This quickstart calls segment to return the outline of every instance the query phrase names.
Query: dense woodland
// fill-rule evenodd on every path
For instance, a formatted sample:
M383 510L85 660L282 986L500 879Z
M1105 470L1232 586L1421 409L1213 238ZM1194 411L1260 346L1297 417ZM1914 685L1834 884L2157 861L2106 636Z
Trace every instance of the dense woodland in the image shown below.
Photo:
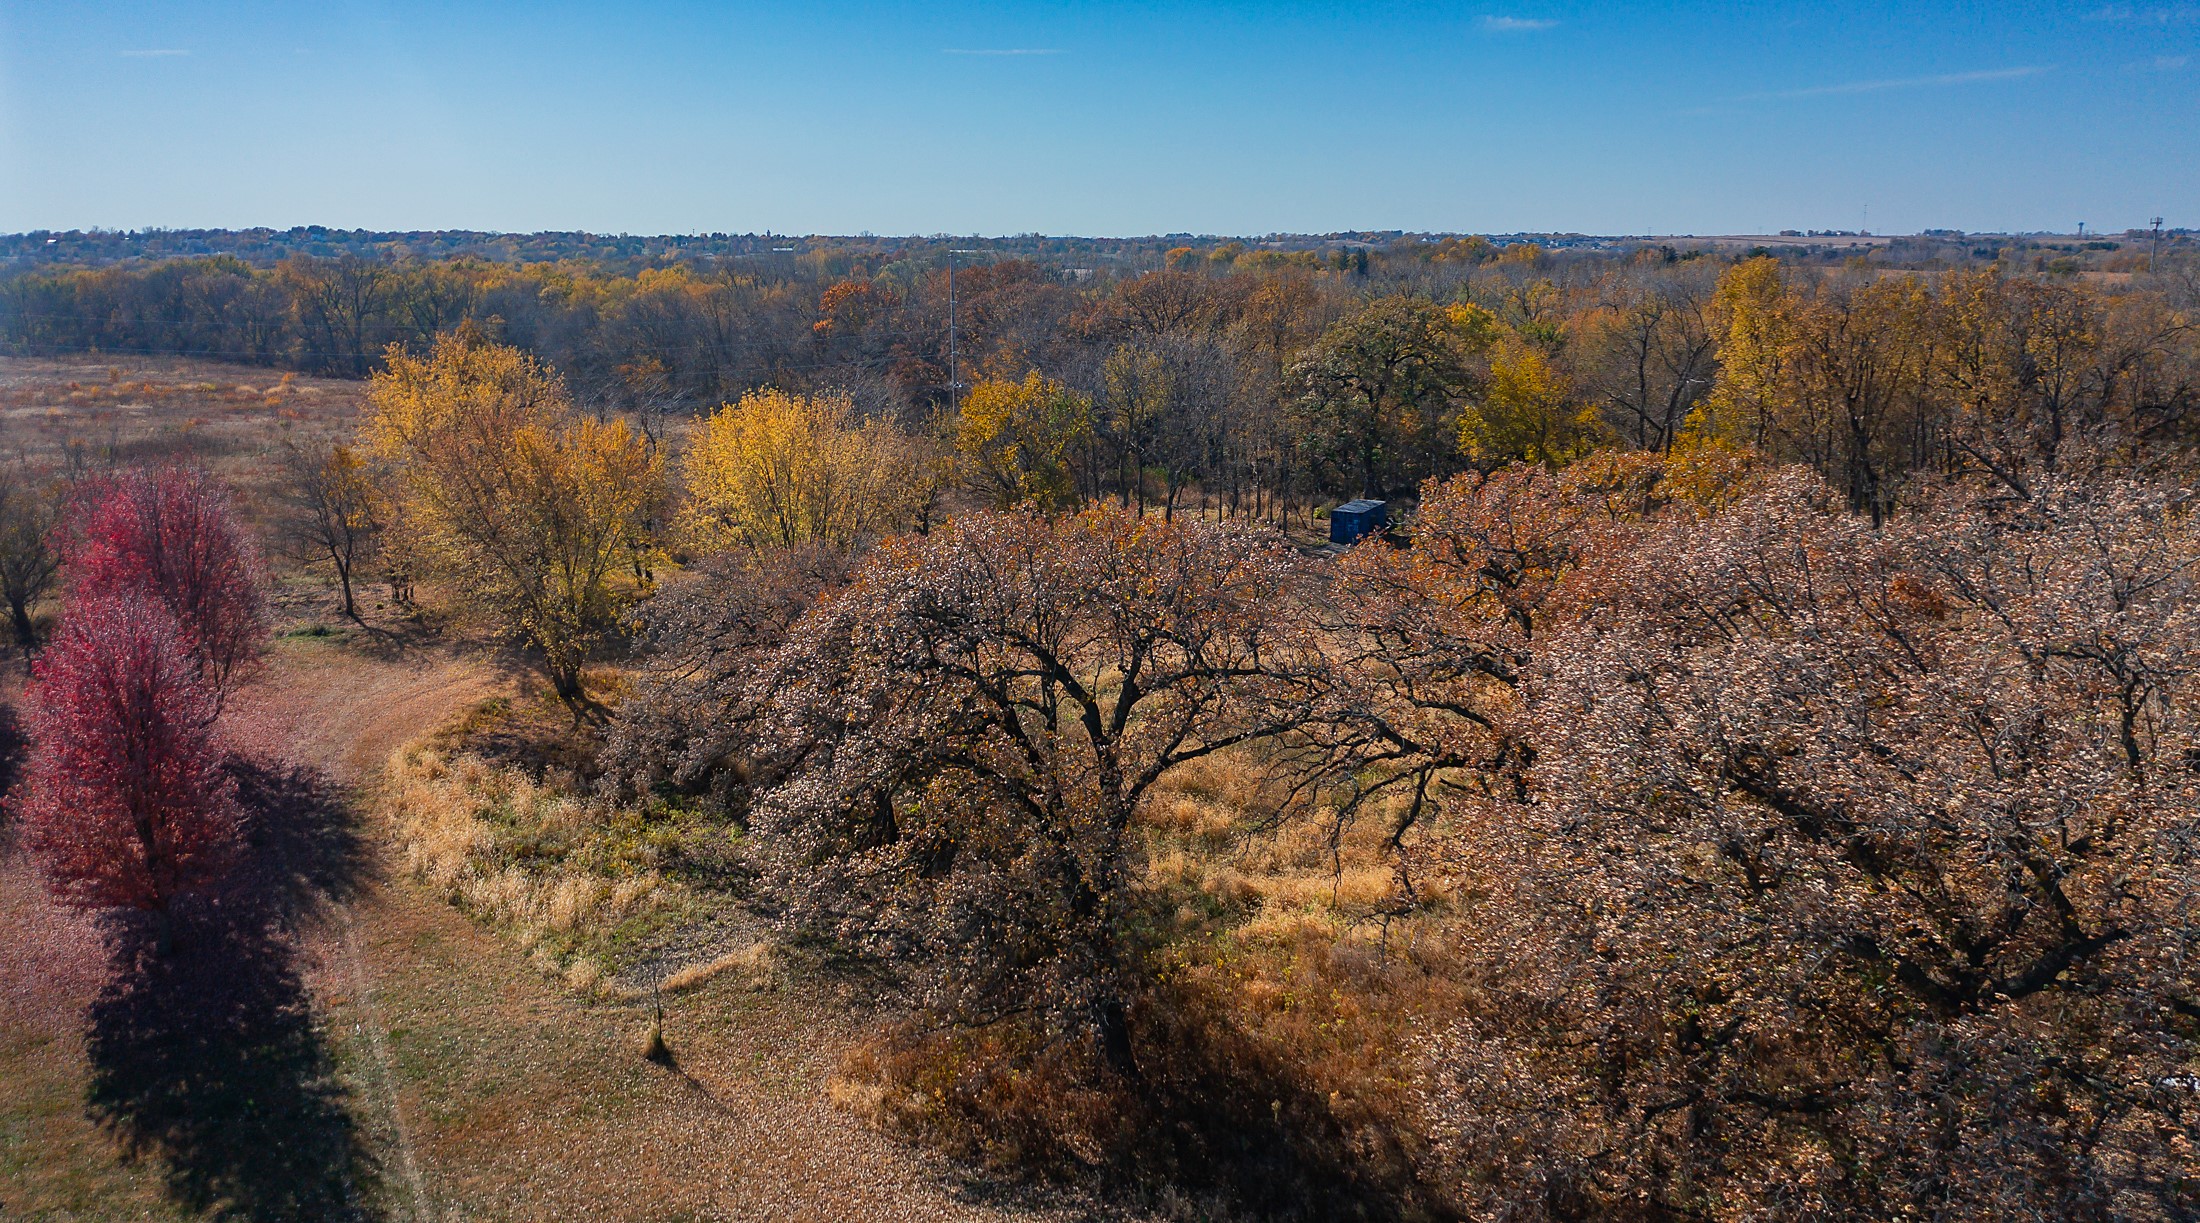
M0 283L0 339L24 352L177 352L371 377L370 412L357 438L288 452L288 531L358 613L355 585L485 624L539 669L588 757L567 781L633 821L699 819L741 830L744 899L824 962L886 982L904 1009L845 1068L850 1100L883 1124L1003 1168L1097 1181L1150 1204L1305 1218L2186 1218L2200 1211L2200 652L2200 268L2181 237L2064 246L1940 238L1890 250L1566 249L1479 240L1175 245L1142 268L975 256L955 268L952 336L944 250L817 244L755 269L737 255L545 262L233 256L17 270ZM129 550L220 498L186 473L92 480L21 468L0 491L0 571L19 610L68 590L40 727L97 723L63 698L100 682L88 658L123 657L174 689L181 778L260 613L226 551L180 583ZM32 767L56 889L79 903L156 910L191 878L148 882L53 834L67 785L121 787L97 760L54 750ZM162 791L140 822L218 849L226 797ZM1395 530L1340 552L1307 529L1356 494L1392 500ZM1286 902L1245 863L1290 842L1329 865L1327 893ZM133 629L157 595L183 628Z

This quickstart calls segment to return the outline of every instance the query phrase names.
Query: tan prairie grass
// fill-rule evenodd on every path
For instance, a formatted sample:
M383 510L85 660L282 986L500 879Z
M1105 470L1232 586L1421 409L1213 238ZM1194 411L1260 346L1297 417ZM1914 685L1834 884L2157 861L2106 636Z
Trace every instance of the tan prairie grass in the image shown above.
M731 974L744 981L749 988L759 990L772 988L783 976L775 946L767 941L758 941L735 949L713 959L693 964L667 975L657 987L664 995L673 995L689 991L717 978Z
M1147 839L1147 884L1170 894L1198 893L1232 916L1230 934L1235 938L1295 940L1318 929L1341 939L1375 916L1398 909L1401 889L1397 854L1388 841L1400 811L1394 801L1373 802L1347 820L1332 807L1285 811L1285 787L1249 752L1225 752L1191 762L1159 780L1140 807L1139 823ZM1442 897L1441 881L1415 879L1417 908Z
M582 845L609 821L607 807L544 787L516 769L498 767L471 755L452 755L422 742L396 751L388 767L384 799L406 872L468 915L510 933L544 972L563 977L577 992L598 992L609 978L605 944L622 926L657 915L679 903L681 889L654 870L640 867L613 878L589 870L553 847Z
M1368 802L1348 820L1318 802L1287 809L1287 787L1251 752L1233 751L1191 762L1156 783L1137 815L1146 846L1145 887L1172 902L1179 933L1156 950L1156 985L1143 1012L1151 1023L1265 1069L1281 1099L1296 1097L1321 1118L1304 1132L1331 1134L1376 1181L1407 1185L1422 1142L1407 1068L1416 1034L1458 1012L1465 1000L1450 974L1435 970L1426 949L1445 945L1439 934L1451 917L1447 881L1413 872L1410 904L1392 835L1404 810L1404 796ZM924 1084L927 1067L914 1044L846 1067L840 1089L850 1107L871 1116L894 1111L898 1089ZM1024 1131L1079 1132L1081 1111L1052 1091L1022 1099ZM1409 855L1427 830L1415 830L1404 838ZM960 1051L968 1059L994 1052L980 1046Z

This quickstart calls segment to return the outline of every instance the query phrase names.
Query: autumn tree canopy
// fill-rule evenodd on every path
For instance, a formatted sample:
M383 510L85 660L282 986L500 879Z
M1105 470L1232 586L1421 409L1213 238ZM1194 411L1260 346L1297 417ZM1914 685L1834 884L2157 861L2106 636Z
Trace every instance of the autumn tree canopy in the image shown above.
M218 705L262 650L267 629L259 555L234 519L227 490L204 469L167 468L153 471L129 470L93 483L79 494L86 511L74 529L65 564L71 605L139 592L162 603Z
M841 931L916 977L926 1005L963 1020L1022 1013L1056 1018L1121 1073L1133 1072L1125 1010L1134 994L1134 942L1128 929L1137 846L1129 821L1143 794L1179 764L1229 747L1271 741L1308 722L1325 693L1313 640L1284 610L1294 568L1272 541L1246 529L1185 520L1171 523L1101 509L1053 520L1029 511L962 516L931 536L888 542L848 588L813 608L794 628L769 671L770 731L785 779L758 798L754 814L790 903L804 920Z
M916 443L885 419L858 420L853 402L843 394L802 395L760 390L706 418L687 449L685 467L690 535L702 548L783 547L811 544L839 547L912 525L930 490L929 465Z
M984 380L973 386L961 402L956 445L966 463L973 488L1001 508L1027 503L1054 510L1074 506L1078 498L1071 461L1074 449L1091 431L1090 399L1034 371L1020 381Z
M2193 902L2196 575L2200 552L2188 509L2158 488L2035 481L2035 498L2014 503L1955 489L1880 532L1846 511L1846 493L1790 470L1723 510L1672 513L1559 577L1500 726L1518 746L1446 799L1458 833L1437 853L1479 897L1459 934L1481 1001L1429 1046L1427 1099L1435 1135L1478 1209L1528 1202L1549 1217L1671 1212L1710 1200L1774 1214L2026 1213L2058 1217L2174 1217L2193 1209L2188 1080L2200 1009L2180 969L2194 953Z
M392 350L373 385L368 433L395 477L399 527L436 577L537 653L557 695L577 709L586 706L581 670L637 587L619 579L653 548L651 525L662 503L660 454L622 421L601 422L574 412L559 382L518 350L488 343L474 333L447 334L425 358Z
M1378 298L1322 335L1290 371L1300 396L1293 407L1303 447L1356 481L1360 495L1382 497L1439 471L1457 444L1457 406L1474 382L1473 362L1487 340L1478 315L1449 313L1432 302L1408 297Z

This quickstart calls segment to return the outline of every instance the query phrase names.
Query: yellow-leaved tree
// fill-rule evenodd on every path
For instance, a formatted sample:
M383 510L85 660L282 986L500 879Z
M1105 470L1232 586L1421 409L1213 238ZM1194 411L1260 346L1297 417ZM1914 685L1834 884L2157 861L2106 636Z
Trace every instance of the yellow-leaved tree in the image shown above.
M853 402L842 394L800 395L778 390L754 391L710 416L692 440L685 456L688 533L698 546L712 550L737 546L780 547L811 543L842 548L864 537L900 531L913 521L931 493L930 464L916 442L882 419L858 423Z
M977 383L963 399L957 424L957 448L968 465L972 482L1000 508L1028 502L1050 511L1071 508L1079 501L1070 460L1073 449L1091 434L1091 401L1062 384L1032 371L1021 382L993 378Z
M1462 451L1487 469L1513 462L1527 462L1557 468L1593 450L1603 437L1595 406L1577 399L1565 373L1557 368L1542 348L1511 334L1498 341L1491 355L1489 378L1481 396L1459 419Z
M602 423L575 412L559 381L518 349L489 343L469 328L439 337L428 357L416 357L393 345L371 389L367 435L388 473L398 526L431 577L536 652L557 695L579 714L590 708L581 670L626 603L643 593L643 555L652 545L649 527L663 501L658 453L622 421Z
M1935 306L1919 277L1834 276L1815 282L1785 279L1776 261L1760 257L1735 265L1722 276L1712 307L1721 365L1711 394L1690 420L1689 431L1756 449L1775 461L1808 463L1847 494L1852 508L1881 521L1891 511L1906 473L1922 469L1942 454L1942 431L1934 426L1924 396L1933 381L1936 354L1952 349L1949 332L1961 332Z
M1693 432L1760 449L1766 447L1798 346L1795 298L1786 285L1777 259L1761 256L1736 264L1721 275L1711 309L1712 327L1718 339L1719 371L1711 394L1689 423Z

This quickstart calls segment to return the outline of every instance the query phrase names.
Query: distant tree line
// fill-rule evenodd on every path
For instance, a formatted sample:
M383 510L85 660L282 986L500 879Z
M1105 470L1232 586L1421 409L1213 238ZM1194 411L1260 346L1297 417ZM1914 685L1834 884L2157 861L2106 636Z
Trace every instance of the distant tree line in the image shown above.
M1891 506L1909 472L2012 465L2019 456L1982 450L1983 428L2022 419L2023 446L2050 456L2077 433L2127 446L2155 445L2190 431L2200 372L2192 322L2200 267L2175 246L2154 272L2104 270L2130 251L2079 252L2089 263L2059 271L2048 250L1971 266L1860 255L1837 265L1651 246L1601 254L1456 238L1303 247L1189 244L1156 251L1144 269L977 256L952 274L938 245L819 244L794 254L659 259L631 271L606 262L291 256L265 267L231 256L23 270L0 279L0 345L21 355L176 354L364 378L463 324L556 372L577 407L600 418L627 414L652 439L670 418L701 414L760 390L843 398L851 415L942 440L987 472L998 500L1062 498L1272 517L1349 495L1407 495L1424 479L1521 460L1552 463L1610 444L1663 452L1689 438L1715 437L1813 466L1863 508Z

